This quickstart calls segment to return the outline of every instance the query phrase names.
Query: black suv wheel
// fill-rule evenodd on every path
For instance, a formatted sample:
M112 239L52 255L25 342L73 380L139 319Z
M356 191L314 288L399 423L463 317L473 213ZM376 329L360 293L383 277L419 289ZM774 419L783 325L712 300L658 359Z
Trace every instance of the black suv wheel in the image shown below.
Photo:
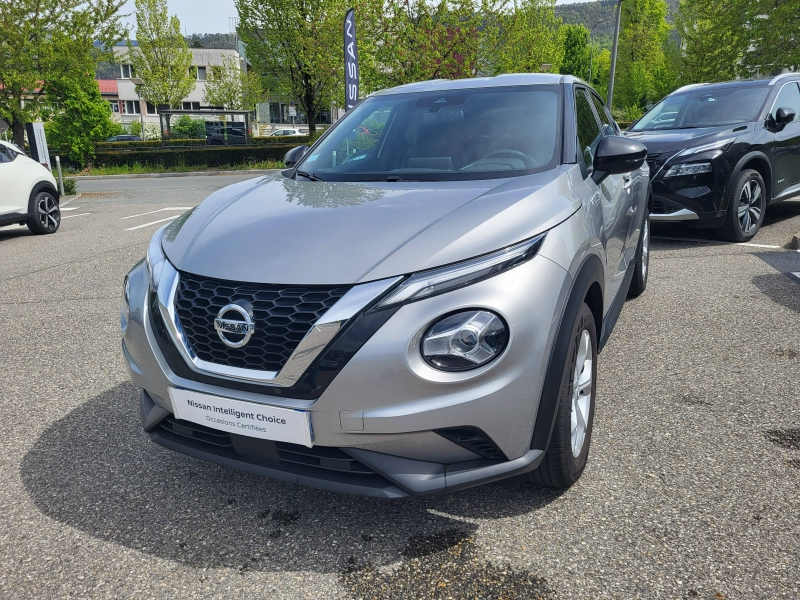
M724 226L719 229L720 238L734 242L747 242L755 236L763 222L767 199L766 186L759 172L751 169L747 169L742 171L736 179L732 189Z

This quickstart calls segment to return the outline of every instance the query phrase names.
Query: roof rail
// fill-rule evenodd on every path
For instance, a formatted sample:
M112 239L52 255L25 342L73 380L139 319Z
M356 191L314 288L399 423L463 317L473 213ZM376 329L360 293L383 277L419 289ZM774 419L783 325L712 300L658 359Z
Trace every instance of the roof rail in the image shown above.
M770 85L774 85L780 80L786 77L793 76L800 76L800 72L786 72L788 73L783 73L778 75L771 79L769 86Z

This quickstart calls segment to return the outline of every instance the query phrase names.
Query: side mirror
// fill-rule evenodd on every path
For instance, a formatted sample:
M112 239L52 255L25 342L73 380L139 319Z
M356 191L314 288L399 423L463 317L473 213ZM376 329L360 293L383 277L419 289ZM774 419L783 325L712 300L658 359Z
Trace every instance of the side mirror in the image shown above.
M776 112L775 119L776 124L780 125L784 125L791 122L795 119L796 115L796 111L793 109L784 107L780 107Z
M303 157L309 149L309 146L303 145L292 149L287 152L284 157L284 164L286 168L294 167Z
M643 165L647 154L647 150L644 144L631 139L619 136L609 136L602 139L598 145L593 162L592 180L598 184L610 175L628 173L638 169Z

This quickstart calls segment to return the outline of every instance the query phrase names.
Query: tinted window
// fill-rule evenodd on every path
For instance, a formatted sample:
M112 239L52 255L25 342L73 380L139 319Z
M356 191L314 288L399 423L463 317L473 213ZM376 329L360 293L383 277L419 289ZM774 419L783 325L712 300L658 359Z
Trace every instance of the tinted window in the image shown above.
M730 125L756 120L770 89L765 86L736 87L730 86L711 90L701 88L670 96L659 103L631 128L634 131L644 131L712 127Z
M18 156L18 153L4 145L0 144L0 163L4 163L11 162Z
M324 179L340 181L384 180L395 177L406 180L434 180L481 179L522 174L554 167L558 158L560 86L537 85L531 86L450 90L380 95L368 98L347 114L300 165L300 169Z
M784 86L777 97L772 109L771 113L774 119L776 111L780 108L791 108L796 112L795 121L800 121L800 88L797 83L789 83Z
M585 162L587 166L592 166L596 148L602 137L601 131L593 110L585 91L577 88L575 101L576 105L576 118L579 150L582 154Z
M589 93L589 96L593 104L600 119L604 136L611 135L617 135L618 132L613 121L605 108L604 104L593 94Z

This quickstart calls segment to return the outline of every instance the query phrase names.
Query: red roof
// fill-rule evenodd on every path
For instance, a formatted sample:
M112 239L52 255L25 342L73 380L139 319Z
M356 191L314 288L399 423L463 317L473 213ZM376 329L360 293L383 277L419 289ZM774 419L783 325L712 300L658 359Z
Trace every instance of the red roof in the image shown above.
M118 95L118 88L116 80L97 80L98 82L101 94L109 94Z

